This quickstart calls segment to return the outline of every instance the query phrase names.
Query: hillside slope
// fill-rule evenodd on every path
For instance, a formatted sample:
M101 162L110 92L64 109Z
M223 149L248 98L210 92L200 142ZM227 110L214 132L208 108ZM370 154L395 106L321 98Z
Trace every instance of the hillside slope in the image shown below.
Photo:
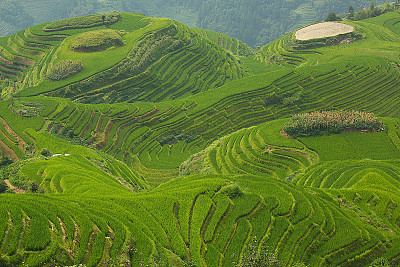
M193 30L183 24L167 19L157 19L134 14L122 13L120 20L110 25L91 26L86 29L60 29L49 31L44 30L51 24L46 24L33 27L12 36L0 38L2 65L5 67L0 70L3 76L18 82L16 86L18 91L23 90L22 96L45 94L51 96L58 96L71 98L85 103L149 101L158 101L176 98L193 94L219 86L227 82L247 76L247 71L244 65L231 53L207 39L203 38ZM71 48L81 35L90 30L91 34L105 29L116 31L122 35L123 46L115 47L102 52L96 51L76 51ZM70 78L49 81L48 77L52 69L65 60L80 61L84 70ZM242 44L240 50L245 49L247 55L252 54L253 50ZM90 16L85 18L96 18L96 16Z
M179 21L192 27L198 27L224 33L241 40L253 47L263 45L276 39L285 33L296 29L312 22L325 19L330 12L345 13L351 4L355 9L369 7L371 1L365 0L327 0L315 1L310 0L294 1L256 1L248 2L236 0L222 1L197 1L192 0L188 1L169 0L165 1L157 0L148 1L130 0L106 1L92 0L88 1L78 0L57 0L53 1L43 0L13 0L19 15L17 20L6 21L0 17L0 30L0 36L4 36L33 25L65 18L114 11L143 13L149 16L170 18ZM9 12L14 11L9 3L12 0L6 0L5 9ZM375 4L384 4L385 0L378 0ZM13 26L7 26L10 22ZM28 16L26 10L30 11ZM29 22L26 17L31 18Z
M269 247L268 260L278 261L280 266L303 264L310 266L368 266L374 262L387 262L394 266L400 264L400 117L399 66L400 14L396 11L371 19L347 23L355 27L355 32L346 35L299 42L293 31L257 51L226 35L189 27L168 19L150 18L140 14L112 13L38 25L1 40L1 56L2 94L5 99L0 102L0 266L67 266L82 264L89 266L194 266L241 266L249 262L249 253ZM374 113L382 124L376 129L363 124L329 132L317 128L318 135L289 135L283 130L291 115L321 110L357 110L357 114ZM123 66L135 59L143 59L143 67L125 72ZM70 51L72 45L95 48L94 52L84 53ZM78 38L83 34L94 38L84 43Z

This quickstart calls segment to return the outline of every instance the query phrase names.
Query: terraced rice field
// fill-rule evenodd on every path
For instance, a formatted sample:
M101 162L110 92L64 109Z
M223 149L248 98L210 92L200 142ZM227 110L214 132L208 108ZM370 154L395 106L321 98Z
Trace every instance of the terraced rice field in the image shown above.
M9 49L10 57L4 58L11 60L19 53L25 57L30 69L34 72L30 82L22 88L30 87L21 94L26 95L35 95L46 93L50 96L68 97L80 102L89 103L105 103L144 101L159 101L165 99L173 99L207 90L221 85L228 81L236 80L247 75L243 65L234 56L227 56L225 50L212 42L204 39L193 30L186 26L166 19L154 19L151 24L143 22L144 15L122 14L123 19L108 28L127 31L124 37L126 45L117 49L104 52L101 56L94 54L71 53L69 46L73 40L82 30L71 30L47 33L43 37L41 31L45 24L28 29L27 40L31 45L33 40L41 39L41 46L46 46L47 50L35 48L24 48L26 43L21 44L20 49ZM70 78L65 81L53 82L44 79L48 65L70 57L83 60L84 71L78 75ZM13 41L18 35L1 39L7 44ZM90 30L106 28L104 26L98 26ZM252 50L242 44L243 49ZM54 41L46 44L42 41Z
M237 266L244 262L251 241L259 249L267 246L283 267L303 263L308 266L368 266L377 259L386 260L394 266L400 264L400 175L399 40L399 13L393 12L371 19L348 23L362 30L365 38L345 45L334 45L303 49L294 42L292 32L256 51L237 40L226 35L189 27L168 19L149 18L139 14L122 13L122 20L112 25L89 28L93 30L108 28L124 31L125 46L101 52L78 54L70 51L68 45L87 28L45 33L39 25L0 40L0 76L16 84L13 96L0 102L0 156L12 160L7 163L0 161L1 176L21 194L0 194L0 265L25 266L67 266L82 264L89 266ZM375 113L385 124L385 131L372 133L353 132L291 139L281 131L289 116L296 113L333 109L358 110ZM62 81L52 82L45 77L54 64L65 59L77 60L82 57L83 71Z

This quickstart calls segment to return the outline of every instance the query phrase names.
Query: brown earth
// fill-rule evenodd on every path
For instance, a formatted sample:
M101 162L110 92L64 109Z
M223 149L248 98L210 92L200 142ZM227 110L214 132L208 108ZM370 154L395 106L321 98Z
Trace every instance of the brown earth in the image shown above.
M336 35L349 33L354 31L354 27L343 23L335 22L321 22L323 23L319 23L308 26L297 31L295 34L296 39L304 41L307 40L319 38L329 37L336 36Z
M4 180L7 185L10 189L14 190L15 193L20 194L25 193L25 190L18 188L14 186L10 183L8 179L6 180Z

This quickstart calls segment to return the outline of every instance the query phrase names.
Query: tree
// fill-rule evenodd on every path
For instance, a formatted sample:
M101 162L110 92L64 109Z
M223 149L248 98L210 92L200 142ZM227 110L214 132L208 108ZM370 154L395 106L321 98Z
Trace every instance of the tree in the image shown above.
M374 1L371 1L370 4L370 10L371 12L374 11L375 7L375 5Z
M331 12L325 20L326 21L338 21L342 20L340 16L338 16L333 12Z
M385 12L391 11L391 6L388 0L385 2L385 9L384 7Z
M40 153L42 153L40 154L46 157L48 157L52 156L52 154L48 148L43 148Z
M6 192L6 191L8 188L4 180L0 180L0 194Z
M354 9L351 5L348 10L346 18L352 20L354 19Z

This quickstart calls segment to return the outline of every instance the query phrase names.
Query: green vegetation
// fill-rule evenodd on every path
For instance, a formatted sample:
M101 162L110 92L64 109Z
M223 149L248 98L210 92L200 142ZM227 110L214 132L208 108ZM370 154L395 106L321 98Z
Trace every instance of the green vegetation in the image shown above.
M96 26L112 24L120 20L121 18L119 12L112 12L103 14L84 16L86 17L80 17L70 18L54 22L47 24L43 29L44 32L60 31L72 29L78 29L95 27Z
M114 47L123 46L124 42L122 38L122 33L109 29L105 30L101 30L86 32L78 36L73 42L70 49L75 52L93 52L100 51Z
M321 21L325 19L331 11L345 16L351 4L354 8L354 13L363 12L369 12L371 0L322 0L316 1L312 0L288 1L272 0L268 2L258 1L243 5L239 0L224 1L210 0L205 3L194 0L170 0L166 1L156 0L149 1L131 0L98 1L90 0L56 0L52 1L34 0L3 0L5 13L11 15L7 17L0 15L0 36L7 36L32 25L67 18L114 11L140 13L155 17L167 17L181 22L192 27L196 27L224 33L241 40L253 48L264 45L280 37L287 32L295 30L317 20ZM384 4L387 0L375 0L374 10L380 8L378 5ZM11 1L15 5L9 5Z
M393 11L397 9L399 7L399 3L400 2L396 1L395 2L390 4L389 1L386 1L385 4L379 6L375 6L375 2L371 0L369 7L370 8L365 8L362 10L358 9L357 11L354 11L354 9L351 5L349 8L346 18L352 20L361 20L378 16L387 12Z
M318 154L321 161L332 160L359 159L364 159L366 158L379 160L382 159L393 159L399 157L398 149L394 147L391 141L385 133L346 133L346 134L326 136L308 137L300 138L301 142L311 149L315 150Z
M56 81L65 79L79 72L83 69L81 62L81 61L64 60L60 62L53 66L50 73L47 74L47 77L51 80Z
M283 129L286 133L293 136L306 135L317 135L321 133L339 133L345 131L383 131L384 127L383 123L379 122L377 118L373 114L355 111L345 111L342 110L338 111L321 111L294 115L285 125Z
M294 33L289 33L264 47L254 50L227 35L191 28L172 20L125 13L115 24L50 32L42 31L49 23L36 26L0 40L1 84L3 98L0 102L0 234L0 265L26 266L189 266L333 266L358 266L395 265L400 262L400 113L399 109L400 63L398 52L400 48L399 12L390 12L364 21L347 21L363 38L346 42L302 47L293 41ZM124 30L123 46L90 53L72 52L70 47L79 36ZM81 59L82 71L60 81L51 81L47 77L54 68L68 59L75 62Z
M342 19L341 17L337 15L333 12L332 11L324 21L341 21Z

